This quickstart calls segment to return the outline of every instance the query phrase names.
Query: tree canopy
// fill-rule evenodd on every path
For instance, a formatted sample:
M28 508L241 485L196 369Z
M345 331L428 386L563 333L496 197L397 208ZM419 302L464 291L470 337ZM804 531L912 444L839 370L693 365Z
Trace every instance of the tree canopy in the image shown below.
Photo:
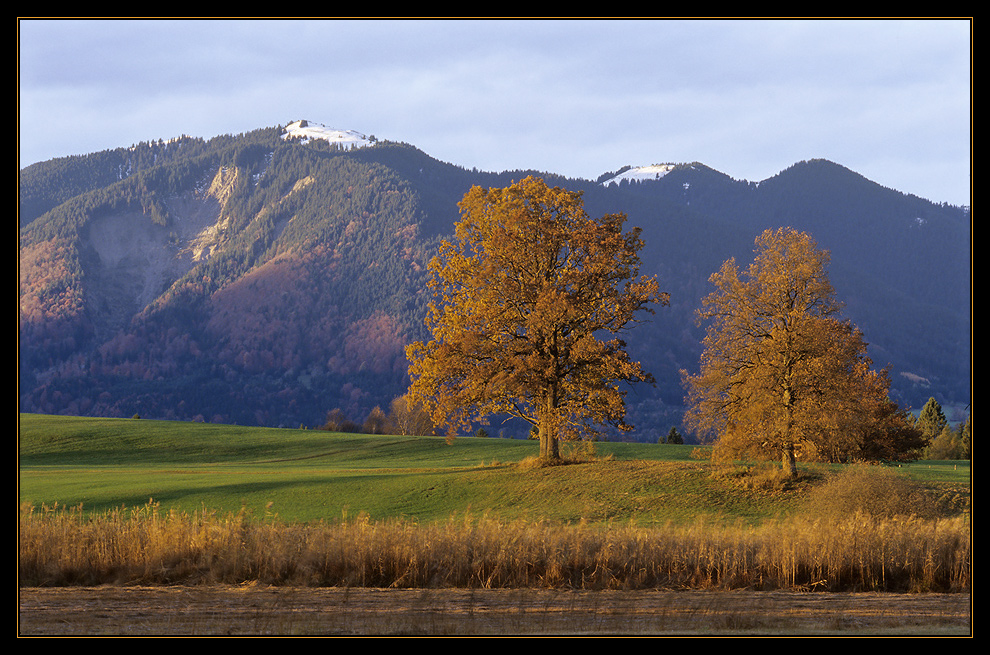
M652 304L668 305L668 294L660 292L656 277L639 276L640 229L623 232L626 214L616 213L593 219L586 214L580 192L570 192L531 176L504 188L471 187L459 204L461 215L452 241L443 241L430 266L433 298L426 321L433 340L410 344L410 401L423 403L438 426L446 428L451 435L495 414L521 418L539 430L541 458L559 459L558 440L584 437L606 424L626 431L623 382L653 382L652 376L630 358L617 334L635 322L638 311L653 312Z
M930 440L935 439L948 424L948 422L940 404L934 397L930 397L922 409L915 424L918 429Z
M891 457L918 445L906 415L888 400L889 380L886 371L873 371L862 333L848 321L838 318L841 308L827 274L829 256L808 234L788 228L764 231L756 240L756 257L748 269L741 273L731 258L709 279L716 289L707 297L698 313L699 321L709 321L698 375L682 373L688 393L685 424L701 436L716 439L716 449L728 456L780 456L785 469L794 475L796 457L837 462L860 457Z

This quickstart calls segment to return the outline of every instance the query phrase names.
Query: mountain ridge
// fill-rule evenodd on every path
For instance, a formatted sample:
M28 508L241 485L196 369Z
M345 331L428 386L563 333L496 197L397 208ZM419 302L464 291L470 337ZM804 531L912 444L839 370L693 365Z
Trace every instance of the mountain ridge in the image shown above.
M802 161L759 183L736 180L696 162L657 169L650 181L612 180L633 168L596 180L574 180L539 171L483 172L441 162L412 146L300 121L235 136L155 142L29 167L21 171L20 322L20 406L22 411L205 420L276 425L317 425L329 410L339 406L357 420L401 393L407 381L403 345L423 335L426 268L440 238L449 235L458 216L456 204L471 185L504 186L532 172L552 184L582 191L589 214L622 211L645 230L644 271L655 272L674 292L673 306L630 335L630 345L661 381L657 390L630 390L630 412L640 421L640 439L652 439L679 422L679 369L696 367L701 333L692 318L710 275L729 255L745 262L760 230L786 223L809 232L833 253L833 281L871 343L878 368L891 361L897 400L919 407L925 394L940 396L945 406L969 403L969 212L883 188L840 165L824 160ZM310 129L304 138L284 138L303 127Z

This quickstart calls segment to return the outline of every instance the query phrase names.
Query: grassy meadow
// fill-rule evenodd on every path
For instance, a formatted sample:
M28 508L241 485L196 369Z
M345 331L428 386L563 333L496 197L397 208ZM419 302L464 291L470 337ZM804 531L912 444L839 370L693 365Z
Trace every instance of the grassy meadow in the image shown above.
M519 465L539 452L535 441L463 437L448 445L442 437L387 436L127 419L104 419L22 415L20 427L20 503L39 506L83 507L88 513L141 506L152 500L166 510L234 512L246 511L258 517L275 515L287 522L307 522L363 515L373 520L404 518L422 523L446 520L456 516L486 514L503 520L608 521L648 523L689 520L701 515L762 518L778 511L781 505L756 494L735 494L730 484L713 484L698 461L691 459L694 446L596 443L594 457L580 464L544 469ZM573 448L580 457L585 449Z
M531 441L463 437L448 445L442 437L383 436L126 419L71 418L21 414L19 427L20 575L21 586L181 582L237 584L249 581L301 586L468 587L807 589L889 591L965 591L970 583L969 462L920 462L901 468L803 465L798 480L783 480L772 465L715 465L695 446L607 443L572 449L572 463L549 468L533 464L538 445Z

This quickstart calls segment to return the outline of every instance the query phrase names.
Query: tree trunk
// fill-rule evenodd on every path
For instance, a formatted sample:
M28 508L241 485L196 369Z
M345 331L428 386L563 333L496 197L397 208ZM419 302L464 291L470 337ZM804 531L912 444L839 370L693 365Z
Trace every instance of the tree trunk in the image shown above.
M551 384L549 394L543 403L544 410L539 418L540 458L546 462L556 462L560 460L558 439L557 400L557 385Z
M558 438L554 431L546 426L541 424L539 430L540 452L540 459L544 461L552 462L560 459Z
M786 425L784 439L785 445L783 449L783 454L782 469L791 477L796 477L797 475L793 434L794 434L794 421L793 417L794 407L794 398L791 392L789 381L783 392L783 400L786 412ZM788 374L786 378L790 378L791 363L787 363Z
M789 445L784 448L782 466L783 470L791 477L796 477L797 475L795 453L793 445Z

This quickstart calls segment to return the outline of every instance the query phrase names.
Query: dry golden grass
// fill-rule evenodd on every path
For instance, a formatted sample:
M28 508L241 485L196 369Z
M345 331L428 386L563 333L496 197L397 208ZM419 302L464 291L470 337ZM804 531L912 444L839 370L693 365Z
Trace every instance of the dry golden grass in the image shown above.
M71 509L22 507L19 528L19 583L21 587L121 584L257 584L310 587L438 588L521 588L599 590L667 589L752 590L797 589L831 591L962 592L970 589L971 543L966 518L922 518L906 515L874 516L858 511L839 517L825 514L769 521L760 526L695 524L660 527L569 525L547 522L503 522L483 517L423 525L405 521L371 522L360 517L332 523L292 524L237 515L166 513L152 505L93 516Z

